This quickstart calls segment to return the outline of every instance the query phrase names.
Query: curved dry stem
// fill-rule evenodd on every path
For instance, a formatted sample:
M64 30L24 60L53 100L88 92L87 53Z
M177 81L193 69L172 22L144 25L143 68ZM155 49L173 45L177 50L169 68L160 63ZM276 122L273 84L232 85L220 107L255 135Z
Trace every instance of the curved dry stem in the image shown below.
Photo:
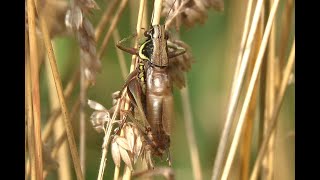
M28 18L29 28L29 44L30 56L29 61L30 59L29 67L30 65L31 85L32 106L33 114L33 121L33 129L29 129L33 132L34 143L35 171L37 179L43 179L43 165L42 152L41 129L41 117L40 102L39 79L39 60L37 52L37 40L36 36L35 13L35 8L33 0L28 0L27 3Z
M105 51L107 44L108 43L113 31L115 28L121 16L122 12L123 12L125 7L126 7L128 0L122 0L120 5L116 13L113 18L113 21L111 23L110 28L109 28L107 33L103 40L103 41L98 53L98 57L100 60Z
M244 77L248 63L249 56L251 51L255 33L257 28L259 17L260 17L263 0L258 0L256 6L247 41L245 48L245 50L243 54L241 64L239 70L239 74L233 89L230 100L229 101L227 115L223 131L220 140L216 157L214 165L213 170L212 180L217 180L219 179L224 160L224 159L226 152L227 141L230 134L231 129L233 122L237 104L238 104L239 98L240 93L243 82Z
M96 28L95 29L95 37L96 41L98 41L100 37L102 32L103 32L103 28L107 25L108 22L111 18L112 17L111 14L115 8L115 5L116 7L118 1L116 0L112 0L108 5L106 11L105 9L103 16L102 14L102 18L99 22Z
M244 102L240 115L239 120L230 149L224 170L222 176L222 180L226 180L229 174L230 169L232 164L239 140L243 125L251 99L254 88L262 62L266 47L269 37L274 20L275 15L278 7L279 1L280 0L275 0L275 2L273 3L271 11L268 20L260 47L259 51L255 65L249 85L248 90L247 90Z
M295 39L294 41L291 50L287 65L284 71L279 92L276 103L270 122L270 128L269 128L263 141L257 157L254 165L252 173L249 180L253 180L257 179L257 176L259 172L259 168L264 154L266 152L266 148L269 142L271 136L276 126L277 118L280 111L280 110L287 87L290 75L292 71L294 63L295 55Z
M182 99L183 113L184 111L185 126L188 143L190 150L190 155L192 162L192 167L193 171L194 179L201 180L202 178L201 168L200 159L197 146L194 132L193 127L194 127L193 122L191 107L190 101L189 99L188 84L186 81L186 87L180 90L181 95ZM185 73L185 75L184 74L186 80L187 78Z
M39 15L41 28L43 34L45 46L47 50L49 60L52 73L54 79L55 85L59 99L60 104L64 117L64 122L67 133L68 140L71 153L73 161L73 163L76 173L78 179L82 180L84 178L83 177L80 166L80 162L76 145L74 137L73 130L70 120L69 113L67 109L67 106L64 97L62 87L62 85L55 58L52 46L47 27L46 22L46 21L42 15L41 17L41 11L40 11L38 2L36 2L36 8Z

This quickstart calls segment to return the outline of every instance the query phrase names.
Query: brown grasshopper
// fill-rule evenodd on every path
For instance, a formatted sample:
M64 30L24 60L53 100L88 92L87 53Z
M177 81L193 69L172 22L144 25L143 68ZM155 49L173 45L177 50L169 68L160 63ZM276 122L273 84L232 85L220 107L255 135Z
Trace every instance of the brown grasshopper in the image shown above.
M117 45L118 48L124 51L139 57L139 64L135 70L128 76L124 87L128 87L128 94L134 105L140 113L140 116L145 116L143 124L145 126L146 138L147 143L151 148L151 154L162 157L165 152L167 152L169 163L171 165L169 150L170 144L170 123L173 117L173 106L174 106L172 90L172 80L168 73L169 59L176 57L185 53L185 49L175 44L168 41L169 37L164 25L153 25L149 30L145 31L144 36L147 38L138 49L125 47L122 44L126 39L119 41Z

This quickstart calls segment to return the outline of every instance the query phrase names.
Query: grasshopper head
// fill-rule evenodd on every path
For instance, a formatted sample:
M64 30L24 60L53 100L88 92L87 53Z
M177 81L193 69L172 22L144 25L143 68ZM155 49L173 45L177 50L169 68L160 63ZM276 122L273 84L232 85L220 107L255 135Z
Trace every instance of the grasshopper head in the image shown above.
M139 50L139 57L145 60L148 60L150 63L159 67L164 67L168 66L167 47L167 41L169 37L164 25L153 25L149 30L144 33L144 34L147 38L147 39L141 46Z

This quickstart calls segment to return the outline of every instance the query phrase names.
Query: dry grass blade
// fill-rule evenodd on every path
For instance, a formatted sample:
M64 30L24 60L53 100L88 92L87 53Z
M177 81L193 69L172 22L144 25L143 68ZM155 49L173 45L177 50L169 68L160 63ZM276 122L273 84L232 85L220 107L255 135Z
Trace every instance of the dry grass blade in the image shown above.
M127 4L128 0L122 0L120 5L115 15L114 16L110 26L106 35L103 40L102 44L98 53L98 57L100 60L103 55L106 48L108 42L112 34L112 33L116 26L121 16L121 15L125 8Z
M242 58L246 43L249 27L250 20L252 8L253 2L253 0L249 0L247 6L245 18L244 25L244 27L241 40L240 47L236 63L235 70L232 83L233 81L231 92L232 95L237 81L235 80L237 79L240 66Z
M116 5L118 1L116 0L111 0L113 1L109 2L107 9L105 10L103 16L102 14L102 18L99 22L96 28L95 33L95 37L96 41L98 41L100 37L102 32L103 32L103 28L107 25L108 22L111 18L112 17L111 14L115 8Z
M255 65L249 85L248 89L246 93L245 98L242 109L240 115L239 120L230 149L225 167L223 172L222 177L223 180L227 179L229 172L237 147L242 129L243 125L251 99L254 88L262 62L266 47L269 37L272 26L277 9L278 8L279 0L275 0L275 1L272 6L271 10L265 30L262 40L257 58Z
M188 85L186 85L186 87L180 90L180 91L182 98L182 103L184 115L185 123L185 127L188 143L190 150L190 155L192 162L192 166L194 179L196 179L201 180L202 178L201 168L200 159L197 146L194 132L193 127L193 121L190 101L189 98ZM185 74L185 79L187 79L186 75Z
M284 11L283 12L281 22L282 26L281 27L281 32L279 44L279 50L280 48L279 55L280 65L280 69L283 70L285 64L284 63L286 52L289 47L288 46L289 43L288 42L291 30L291 25L293 13L294 4L293 6L293 0L289 0L287 1L286 2L286 7Z
M280 111L280 110L287 87L289 78L293 68L295 56L295 42L294 40L291 50L288 62L286 67L284 70L283 76L280 87L279 94L277 97L276 103L270 122L270 126L263 141L257 157L254 165L252 173L249 180L253 180L257 179L257 176L262 159L265 152L270 139L271 135L274 130L276 126L277 118Z
M251 50L258 23L259 17L260 17L263 0L258 0L256 6L252 22L251 27L249 31L247 42L245 48L245 50L243 54L241 64L239 70L239 74L237 79L235 79L236 82L233 89L230 100L229 101L227 115L223 131L221 136L215 161L214 165L213 170L212 180L218 180L220 175L223 164L226 151L227 142L231 129L232 126L236 108L238 102L241 88L243 83L243 79L245 74L248 62L248 60Z
M30 173L31 175L31 180L35 180L36 178L36 167L35 152L35 148L33 130L33 123L32 104L32 99L31 86L30 63L29 59L27 59L26 66L26 86L27 106L27 110L26 108L27 114L27 122L28 150L29 158L27 162L27 164L31 164L29 166L29 172L27 167L26 178L28 178Z
M55 158L59 164L58 173L57 172L59 179L71 180L71 171L68 158L69 156L67 143L66 142L61 145L61 150L57 153L57 157ZM55 109L59 108L58 96L54 88L54 81L50 71L49 63L45 63L46 71L48 82L48 88L51 107L51 109ZM60 135L64 133L64 127L62 117L60 114L54 126L52 126L54 130L54 138L56 142L58 140Z
M255 114L257 107L256 105L257 103L258 83L256 83L253 92L252 99L249 105L248 112L244 123L243 128L244 129L241 136L240 148L240 176L242 180L247 180L249 175L250 163L251 148L254 122ZM248 67L248 73L246 77L248 78L249 83L249 79L252 75L252 73L259 49L260 43L261 45L262 32L262 28L258 28L254 44L254 48L252 56L250 56L250 61Z
M78 179L82 180L83 178L80 166L80 162L78 154L74 137L73 133L73 129L70 120L69 114L63 94L62 85L57 66L56 61L54 54L47 27L46 22L43 16L41 16L41 12L39 8L38 2L36 2L36 8L39 15L41 28L43 34L44 40L48 55L48 60L49 58L50 65L54 79L55 84L59 99L60 105L61 106L64 117L64 122L67 134L70 149L76 173Z
M34 138L34 146L36 174L37 179L43 179L43 165L42 152L41 129L40 102L39 79L39 62L37 50L36 26L35 23L35 8L33 0L28 0L27 3L28 18L29 28L29 36L30 64L29 62L31 77L31 89L33 118L29 120L33 120L33 125L32 129Z

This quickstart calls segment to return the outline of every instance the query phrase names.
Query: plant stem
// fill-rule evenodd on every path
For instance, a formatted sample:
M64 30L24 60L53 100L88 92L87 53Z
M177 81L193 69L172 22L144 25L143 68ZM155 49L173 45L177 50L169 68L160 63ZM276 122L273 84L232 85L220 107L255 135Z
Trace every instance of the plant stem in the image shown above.
M259 51L255 65L246 95L240 115L239 120L229 152L227 157L227 161L223 173L222 180L226 180L229 174L229 172L236 150L239 140L243 125L247 112L248 108L256 82L260 68L262 63L263 57L269 37L271 29L279 2L279 0L275 0L270 13L263 37L260 47Z
M27 3L28 18L29 28L29 39L30 61L29 66L30 64L31 82L31 89L33 117L33 134L35 149L34 148L35 158L35 167L36 179L43 180L43 165L42 152L41 129L41 115L40 102L39 79L39 60L37 50L36 26L35 23L35 8L33 0L28 0Z
M295 56L295 42L294 40L291 50L288 62L286 67L284 70L283 76L280 87L279 94L277 97L277 101L270 121L271 122L265 137L263 141L260 149L255 162L252 173L250 177L250 180L254 180L256 179L259 172L260 165L265 152L271 136L276 126L277 118L280 111L280 110L287 87L289 78L293 68Z
M197 146L196 143L195 135L193 127L194 127L193 122L191 106L189 98L188 85L187 81L186 83L186 87L180 90L181 95L182 99L182 103L184 115L185 125L186 134L190 151L190 155L192 162L193 176L195 177L192 179L200 180L202 179L202 177L200 159ZM187 79L186 73L183 78Z
M58 70L54 53L48 31L46 21L42 15L41 17L41 10L38 8L40 7L37 1L36 3L36 7L40 20L41 29L43 34L46 50L47 48L48 57L53 77L54 77L55 86L57 91L58 96L62 113L64 117L64 121L65 127L67 134L69 146L71 153L73 161L73 163L76 173L78 179L80 180L84 179L81 171L80 162L76 145L74 137L73 130L70 120L69 114L66 103L64 98L62 85L60 77Z
M256 6L247 41L245 48L245 50L243 54L241 64L239 69L238 78L234 81L236 81L231 97L229 101L227 114L225 123L223 131L221 136L215 161L213 169L212 180L218 180L220 177L220 175L224 160L225 157L228 137L229 137L233 122L237 104L238 104L239 98L240 93L243 82L243 80L246 70L248 63L249 56L251 51L255 33L257 28L259 17L260 17L263 0L258 0Z

